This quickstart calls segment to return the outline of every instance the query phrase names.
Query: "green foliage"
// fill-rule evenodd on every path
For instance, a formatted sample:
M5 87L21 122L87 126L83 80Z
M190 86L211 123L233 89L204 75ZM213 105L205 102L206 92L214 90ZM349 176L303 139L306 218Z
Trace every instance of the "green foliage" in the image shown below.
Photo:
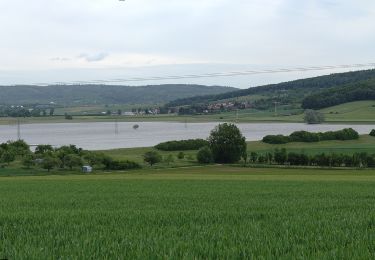
M165 159L164 161L169 165L171 163L175 161L173 155L171 154L169 154Z
M213 162L214 161L213 154L211 150L208 146L203 146L205 147L200 148L197 154L197 161L202 164L208 164Z
M375 137L375 129L373 129L370 133L369 135Z
M33 154L31 153L29 154L24 156L22 160L22 165L29 169L30 168L35 165L35 158Z
M118 160L114 160L111 158L105 158L104 162L103 163L105 167L106 170L128 170L139 169L142 167L137 163L132 161L126 160L122 161Z
M49 172L51 170L58 167L61 163L60 159L51 155L47 155L42 158L42 160L41 167Z
M181 153L180 151L177 155L177 158L181 160L185 158L185 153L181 151Z
M323 123L325 119L323 114L317 111L308 109L308 110L305 111L304 117L304 121L309 124L318 124Z
M16 156L14 152L11 150L2 150L0 153L0 163L4 163L8 165L15 160Z
M162 161L162 157L158 152L154 151L148 151L150 152L146 152L143 157L144 157L144 161L152 166L155 164L156 164Z
M220 163L231 163L238 162L246 151L246 147L247 147L245 139L237 126L233 124L224 123L219 125L212 130L209 138L209 146L213 154L214 161Z
M66 167L70 168L71 171L74 167L82 167L83 163L83 161L81 157L79 155L75 154L69 154L64 157L64 162Z
M312 95L305 98L302 103L302 107L306 109L320 109L337 105L350 102L364 100L375 100L375 80L370 80L348 85L349 86L331 88Z
M190 140L172 141L164 142L159 144L154 147L157 149L163 151L171 151L192 150L196 150L200 149L200 148L208 145L208 141L201 139L188 139Z
M350 128L346 128L346 129L335 131L321 132L317 133L313 133L305 131L297 131L288 136L278 135L268 135L261 140L265 143L274 144L285 144L291 142L315 142L333 140L354 140L359 139L359 134L354 129Z
M46 153L49 153L54 151L53 147L50 145L38 145L35 150L35 154L42 154L42 155Z

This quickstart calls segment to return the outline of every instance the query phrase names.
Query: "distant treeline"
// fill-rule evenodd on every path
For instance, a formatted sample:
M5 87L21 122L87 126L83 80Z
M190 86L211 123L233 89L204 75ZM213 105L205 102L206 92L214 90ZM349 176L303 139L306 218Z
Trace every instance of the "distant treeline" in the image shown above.
M334 167L375 167L375 155L371 155L365 152L361 153L355 153L351 155L345 154L338 154L334 153L328 154L323 153L314 155L308 155L303 153L289 152L284 148L282 149L277 149L272 153L258 154L254 152L250 153L250 157L249 158L251 163L284 165L307 166Z
M198 96L174 100L166 104L166 107L172 107L185 106L195 104L204 104L215 101L234 98L251 95L263 95L268 96L277 94L286 102L296 101L301 102L304 97L329 88L340 87L350 84L368 80L375 79L375 70L366 70L362 71L332 74L330 75L298 80L276 84L247 88L249 89L240 90L219 94Z
M193 150L197 150L205 146L208 146L208 141L201 139L188 139L190 140L172 141L164 142L159 144L155 146L156 149L164 151L174 151Z
M321 92L307 97L302 101L302 107L305 109L320 109L329 107L349 102L364 100L375 100L375 80L368 81L362 82L355 84L342 88L331 88L327 90Z
M32 117L49 116L53 116L54 114L54 109L53 107L47 108L34 107L12 106L0 106L0 117Z
M306 131L297 131L288 136L282 135L268 135L261 140L265 143L274 144L285 144L291 142L315 142L331 140L354 140L359 138L358 132L351 128L341 130L337 131L333 131L314 133Z

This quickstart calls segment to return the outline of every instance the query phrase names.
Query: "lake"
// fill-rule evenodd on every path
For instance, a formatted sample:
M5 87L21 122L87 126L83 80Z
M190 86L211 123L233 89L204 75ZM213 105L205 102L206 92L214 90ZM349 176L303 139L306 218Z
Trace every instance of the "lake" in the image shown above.
M145 147L153 146L161 142L172 140L190 139L199 138L208 138L210 131L219 123L194 123L158 122L121 122L117 123L117 128L115 122L96 122L92 123L62 123L40 124L26 124L20 126L20 130L21 138L30 144L50 144L56 146L74 144L85 149L92 150L100 150L118 148ZM336 124L310 125L299 123L243 123L237 124L248 141L261 140L265 135L274 134L282 134L286 135L298 130L304 130L314 132L332 131L350 127L362 134L368 134L375 126L373 125L338 125ZM17 125L0 125L0 142L4 142L17 139ZM136 124L140 125L137 130L132 127Z

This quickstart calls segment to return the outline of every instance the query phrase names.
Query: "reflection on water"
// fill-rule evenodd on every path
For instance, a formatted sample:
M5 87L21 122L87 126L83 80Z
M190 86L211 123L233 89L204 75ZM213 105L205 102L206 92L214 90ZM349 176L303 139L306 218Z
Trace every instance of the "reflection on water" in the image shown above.
M138 128L134 128L134 123L130 122L107 123L97 122L94 123L25 124L21 126L21 137L27 142L31 144L49 144L57 146L71 144L75 144L80 147L91 150L96 150L118 148L143 147L152 146L164 141L175 140L198 138L207 138L210 132L218 123L187 123L161 122L137 122ZM248 141L262 139L265 135L274 134L288 134L298 130L305 130L313 132L337 130L350 127L356 130L361 134L368 134L375 126L373 125L309 125L298 123L247 123L245 124L237 124ZM0 127L0 142L4 142L8 140L13 140L17 138L17 125L4 125Z

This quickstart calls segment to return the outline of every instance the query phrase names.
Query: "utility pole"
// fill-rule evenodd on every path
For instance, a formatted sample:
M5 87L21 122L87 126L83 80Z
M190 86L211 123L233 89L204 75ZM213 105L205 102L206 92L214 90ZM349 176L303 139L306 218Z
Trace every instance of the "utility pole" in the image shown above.
M279 102L274 102L275 108L274 109L274 113L276 117L277 115L277 104L279 104Z
M20 140L21 140L21 134L20 123L20 119L17 119L17 139Z
M115 122L115 135L118 135L119 134L118 123L118 119L116 119Z

